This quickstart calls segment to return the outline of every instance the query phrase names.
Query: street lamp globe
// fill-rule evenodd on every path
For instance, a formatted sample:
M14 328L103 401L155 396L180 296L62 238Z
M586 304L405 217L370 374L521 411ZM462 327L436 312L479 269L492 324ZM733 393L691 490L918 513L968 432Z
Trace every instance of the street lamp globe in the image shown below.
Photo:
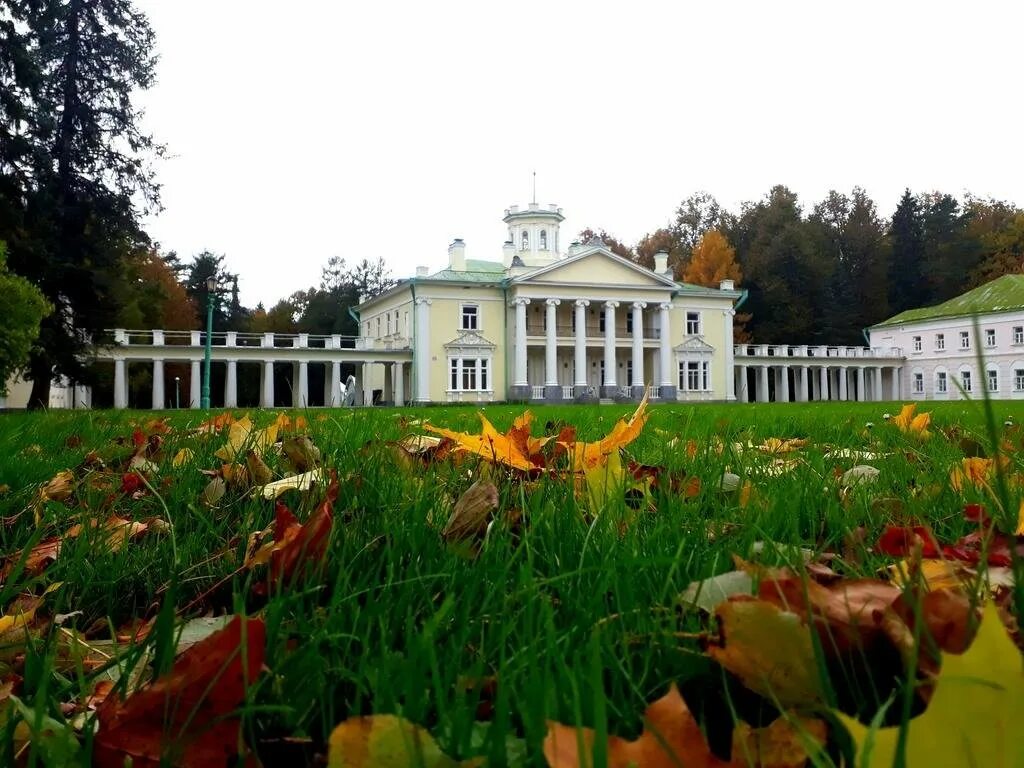
M215 276L209 276L206 281L206 287L209 292L215 291L217 287L217 281Z

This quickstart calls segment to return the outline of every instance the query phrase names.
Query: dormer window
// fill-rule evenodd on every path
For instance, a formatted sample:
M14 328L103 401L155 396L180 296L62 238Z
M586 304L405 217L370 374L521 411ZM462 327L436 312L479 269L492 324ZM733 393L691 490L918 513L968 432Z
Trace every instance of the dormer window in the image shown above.
M546 230L541 230L539 234L539 246L540 250L547 250L547 235Z
M521 234L521 250L525 251L529 249L529 237L528 232L524 230Z

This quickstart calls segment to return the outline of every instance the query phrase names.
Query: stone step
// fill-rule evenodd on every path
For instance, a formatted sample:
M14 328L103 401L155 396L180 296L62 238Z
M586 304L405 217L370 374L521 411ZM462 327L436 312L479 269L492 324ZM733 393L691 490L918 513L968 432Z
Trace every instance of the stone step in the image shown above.
M599 400L599 404L602 405L614 405L614 400L610 398L602 398L600 399Z

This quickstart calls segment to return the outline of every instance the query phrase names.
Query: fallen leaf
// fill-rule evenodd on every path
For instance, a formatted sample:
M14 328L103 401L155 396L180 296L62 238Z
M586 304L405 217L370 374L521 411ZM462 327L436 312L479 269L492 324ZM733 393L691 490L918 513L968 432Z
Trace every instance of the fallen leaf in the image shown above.
M607 436L600 441L588 443L576 442L564 446L570 454L574 471L581 472L606 464L613 453L617 455L621 449L633 442L639 435L648 418L647 408L649 392L645 392L644 396L637 408L628 420L619 419Z
M326 478L325 474L322 469L316 469L305 473L284 478L280 480L268 483L254 490L254 494L259 495L266 499L275 499L287 490L309 491L315 485L322 485Z
M1024 766L1024 743L1017 730L1024 717L1024 678L1021 655L1002 625L995 605L990 601L986 607L979 631L967 651L961 655L943 654L941 673L926 711L908 722L905 757L907 766ZM860 768L888 767L893 765L900 731L899 727L870 729L852 718L838 714L859 748L857 764Z
M445 755L430 734L424 729L396 715L384 714L350 718L335 727L329 737L327 767L334 768L471 768L484 764L480 759L459 762Z
M168 673L123 700L115 693L109 693L97 711L99 728L94 738L93 764L100 768L122 768L128 760L136 768L154 768L165 763L176 766L234 765L241 743L241 721L235 711L246 701L247 691L255 682L264 660L265 630L262 619L236 616L226 627L192 646L176 660Z
M172 467L179 467L187 464L193 461L195 455L193 450L189 448L181 448L175 455L172 460Z
M200 500L204 506L213 507L217 504L224 495L226 491L226 484L224 478L218 476L211 479L202 492Z
M441 534L442 538L447 542L464 541L483 537L492 513L498 506L498 494L496 486L491 481L480 479L475 482L459 498Z
M289 438L282 442L282 449L293 470L297 473L305 473L318 465L321 457L320 451L308 436L303 435Z
M916 414L917 403L911 403L903 406L900 413L896 416L892 418L892 423L896 425L902 432L924 439L930 437L928 430L931 419L931 412Z
M456 451L474 454L491 462L526 472L531 472L538 469L523 451L518 441L514 441L507 435L500 434L482 412L478 414L481 423L481 433L477 435L441 428L428 424L424 425L425 429L453 441Z
M233 422L229 426L227 443L215 452L215 456L227 462L232 462L238 460L240 454L247 450L252 450L260 454L264 452L276 441L278 429L276 424L272 424L265 429L261 430L256 429L248 415L241 419Z
M606 751L608 768L747 768L754 765L763 768L798 768L805 765L809 756L804 743L825 743L825 725L820 721L803 718L779 718L764 728L752 728L741 721L733 730L731 759L723 760L711 753L701 729L676 687L672 685L666 695L649 705L645 713L645 728L640 737L632 741L613 736L608 738ZM596 733L588 728L577 728L549 722L543 748L549 768L579 768L592 765Z

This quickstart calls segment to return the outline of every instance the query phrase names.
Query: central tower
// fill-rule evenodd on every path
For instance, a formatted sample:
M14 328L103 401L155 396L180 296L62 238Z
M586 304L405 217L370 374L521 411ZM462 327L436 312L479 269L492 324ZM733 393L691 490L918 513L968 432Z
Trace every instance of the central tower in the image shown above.
M513 257L518 257L525 266L543 266L560 259L559 244L559 225L564 219L561 208L554 204L542 206L532 201L523 211L516 205L506 209L503 221L508 227L508 239L506 243L505 253L506 269L510 266Z

